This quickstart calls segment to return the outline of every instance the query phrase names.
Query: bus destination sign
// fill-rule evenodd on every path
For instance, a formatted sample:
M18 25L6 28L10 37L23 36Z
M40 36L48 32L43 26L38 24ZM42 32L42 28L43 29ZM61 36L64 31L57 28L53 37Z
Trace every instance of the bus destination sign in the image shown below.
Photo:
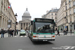
M34 20L36 21L34 22L54 22L54 20L50 19L43 19L39 18Z

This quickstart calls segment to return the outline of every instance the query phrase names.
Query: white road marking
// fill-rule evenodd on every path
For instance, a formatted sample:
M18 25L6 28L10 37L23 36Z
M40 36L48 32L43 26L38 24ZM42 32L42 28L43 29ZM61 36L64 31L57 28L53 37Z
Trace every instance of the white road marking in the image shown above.
M24 50L22 49L17 49L20 50Z
M27 37L26 35L25 37Z
M24 36L19 36L22 37Z

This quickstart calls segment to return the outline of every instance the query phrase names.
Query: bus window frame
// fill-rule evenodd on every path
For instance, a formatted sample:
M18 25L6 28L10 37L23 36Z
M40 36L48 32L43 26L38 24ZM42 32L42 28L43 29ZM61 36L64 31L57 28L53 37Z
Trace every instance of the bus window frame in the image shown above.
M50 23L54 24L53 28L53 32L56 32L54 31L55 25L55 23L53 22L37 22L39 23ZM33 27L34 25L33 30L33 32L36 33L36 32L35 28L36 30L35 24L36 22L33 22Z

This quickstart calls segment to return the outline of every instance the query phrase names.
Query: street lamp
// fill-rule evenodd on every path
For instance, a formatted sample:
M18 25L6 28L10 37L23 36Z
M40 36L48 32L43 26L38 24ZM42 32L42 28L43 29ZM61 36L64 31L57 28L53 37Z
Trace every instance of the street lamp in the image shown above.
M16 35L16 25L17 23L15 19L15 31L14 35ZM13 16L17 16L17 12L16 14ZM16 17L15 18L16 20Z
M8 22L8 27L10 30L11 26L12 20L9 19Z

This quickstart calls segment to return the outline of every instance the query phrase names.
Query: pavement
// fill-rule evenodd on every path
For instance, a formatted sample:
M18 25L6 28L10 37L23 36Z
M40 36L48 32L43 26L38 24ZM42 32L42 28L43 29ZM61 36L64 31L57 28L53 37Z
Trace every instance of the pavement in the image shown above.
M4 38L7 38L8 37L8 33L6 33L5 35L4 33ZM0 33L0 37L1 39L1 35Z
M67 33L67 35L64 35L64 33L60 33L60 36L75 36L75 34L74 33L70 34L72 33ZM8 33L6 33L5 35L4 33L4 38L8 38ZM13 37L22 37L24 36L19 36L19 34L15 36L13 34ZM59 35L56 35L56 37L59 37ZM23 37L25 37L29 36L27 35L25 36ZM0 37L1 39L1 35L0 33ZM57 32L54 33L57 34Z

